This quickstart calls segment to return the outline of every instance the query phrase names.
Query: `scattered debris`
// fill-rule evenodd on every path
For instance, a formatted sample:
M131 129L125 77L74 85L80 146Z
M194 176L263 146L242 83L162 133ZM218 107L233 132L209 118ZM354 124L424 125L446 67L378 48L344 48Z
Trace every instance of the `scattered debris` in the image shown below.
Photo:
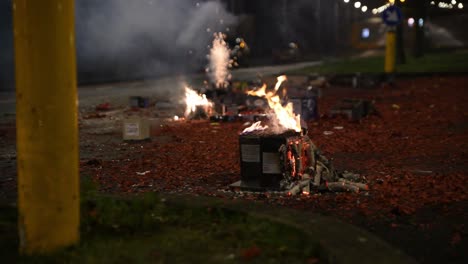
M130 107L135 108L146 108L150 106L150 101L148 97L136 96L131 96L129 99L129 103Z
M145 175L151 172L152 171L146 170L148 171L140 172L136 172L136 174L141 176L144 175Z
M378 113L374 106L374 104L370 101L362 99L352 99L346 98L348 99L344 99L333 107L330 111L330 116L333 117L340 115L344 115L351 121L358 121L367 116L374 114L378 115Z
M125 119L123 122L123 139L126 140L146 140L150 138L150 127L149 122L147 119L138 117L130 117L132 118Z
M107 111L111 110L111 108L110 103L106 102L107 103L103 103L96 106L95 109L97 111Z
M327 189L331 191L343 191L358 192L361 190L368 190L368 186L362 182L363 180L359 175L347 172L341 173L337 171L329 160L322 155L320 150L315 146L307 135L302 135L298 132L290 131L280 134L270 134L264 130L246 133L239 136L240 147L241 171L241 180L229 186L234 189L261 191L275 191L286 192L290 195L294 195L302 193L310 194L312 189L316 191Z

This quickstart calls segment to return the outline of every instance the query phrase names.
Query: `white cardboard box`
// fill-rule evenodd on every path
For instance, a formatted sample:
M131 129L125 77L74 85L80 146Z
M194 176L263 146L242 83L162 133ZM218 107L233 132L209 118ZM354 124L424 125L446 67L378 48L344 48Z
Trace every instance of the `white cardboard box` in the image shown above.
M123 140L145 140L150 138L150 130L149 121L146 119L138 117L131 117L133 118L124 119L123 122Z

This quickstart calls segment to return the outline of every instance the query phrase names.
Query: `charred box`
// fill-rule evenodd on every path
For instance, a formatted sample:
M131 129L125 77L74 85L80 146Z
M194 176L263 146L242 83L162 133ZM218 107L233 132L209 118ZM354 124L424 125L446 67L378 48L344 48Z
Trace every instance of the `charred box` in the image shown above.
M284 190L286 186L297 180L301 179L303 175L307 173L314 161L313 155L311 152L311 141L307 136L303 136L299 133L292 131L280 134L274 134L266 133L262 131L245 134L241 134L239 138L240 152L241 176L241 181L237 183L237 187L255 190Z

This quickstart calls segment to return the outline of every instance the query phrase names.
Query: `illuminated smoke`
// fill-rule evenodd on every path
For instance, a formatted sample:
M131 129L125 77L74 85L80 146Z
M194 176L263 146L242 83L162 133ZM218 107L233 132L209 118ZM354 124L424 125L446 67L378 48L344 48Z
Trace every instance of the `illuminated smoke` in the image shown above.
M229 72L229 68L231 67L230 56L230 50L227 44L224 39L225 35L221 33L215 33L214 37L210 51L209 58L209 64L208 73L211 80L216 86L218 88L222 88L226 87L231 76Z

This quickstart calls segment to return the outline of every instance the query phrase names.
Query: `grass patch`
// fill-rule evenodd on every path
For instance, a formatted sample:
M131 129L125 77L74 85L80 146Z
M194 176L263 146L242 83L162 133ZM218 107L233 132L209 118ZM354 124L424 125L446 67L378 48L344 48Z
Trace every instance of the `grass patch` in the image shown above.
M459 51L457 52L428 54L420 58L407 57L407 63L405 64L397 65L397 72L404 73L428 73L451 72L468 72L468 51ZM290 72L287 74L305 75L313 73L330 74L328 73L347 74L359 72L366 73L379 73L383 72L384 66L384 56L377 56L375 57L353 59L346 59L334 61L326 61L321 65L308 67Z
M181 204L166 203L155 194L148 194L136 197L126 198L101 195L94 190L82 194L82 210L81 243L74 247L46 256L17 256L16 208L8 207L0 207L0 243L2 260L9 260L4 263L178 263L235 263L247 261L251 263L304 263L309 259L316 259L319 255L318 244L303 232L293 227L249 216L240 212L224 209L220 206L202 207L194 207Z

